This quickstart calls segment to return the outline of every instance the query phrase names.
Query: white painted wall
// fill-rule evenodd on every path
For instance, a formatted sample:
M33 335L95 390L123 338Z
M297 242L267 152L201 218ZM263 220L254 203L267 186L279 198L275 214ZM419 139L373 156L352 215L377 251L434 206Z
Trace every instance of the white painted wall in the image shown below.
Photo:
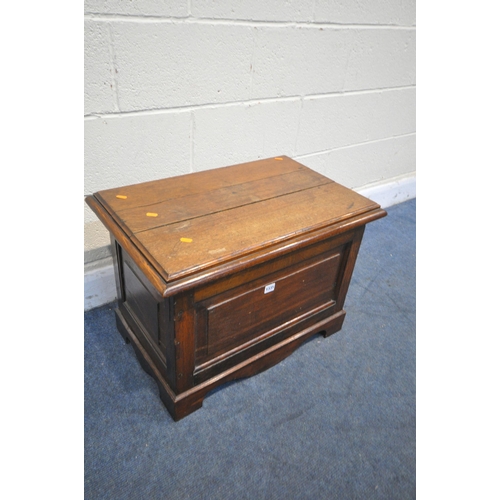
M386 205L415 195L415 42L415 0L369 0L348 2L341 0L218 0L85 0L85 194L108 188L285 154L349 187L376 195ZM85 206L85 266L93 289L86 307L99 305L99 276L110 276L101 267L110 265L109 236L92 212ZM386 185L392 194L383 193Z

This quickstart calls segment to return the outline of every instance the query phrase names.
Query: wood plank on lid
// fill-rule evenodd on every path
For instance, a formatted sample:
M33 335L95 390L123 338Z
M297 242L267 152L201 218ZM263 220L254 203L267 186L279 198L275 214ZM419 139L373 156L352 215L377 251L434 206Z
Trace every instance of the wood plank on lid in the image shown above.
M327 178L311 170L301 170L234 185L179 198L171 199L144 207L139 207L120 211L118 216L122 225L127 227L132 234L162 226L214 213L280 196L312 187L333 182ZM148 216L148 212L154 214L153 216Z
M132 238L143 252L149 254L152 262L167 281L172 281L196 272L286 240L298 235L312 231L378 208L378 204L336 183L329 183L275 198L140 232Z
M138 207L143 207L173 199L201 193L212 190L270 177L286 173L302 170L309 170L305 166L283 155L281 161L272 158L178 176L100 191L95 195L104 206L111 212L118 214L123 210Z

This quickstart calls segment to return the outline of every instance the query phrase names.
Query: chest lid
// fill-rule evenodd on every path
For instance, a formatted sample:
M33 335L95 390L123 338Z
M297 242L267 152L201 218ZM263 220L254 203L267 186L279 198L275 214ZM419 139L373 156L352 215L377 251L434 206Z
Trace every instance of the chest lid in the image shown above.
M386 214L376 203L325 177L286 156L281 156L227 167L100 191L94 195L94 199L127 236L131 242L162 277L168 283L220 264L312 232L373 211L377 212L376 219Z

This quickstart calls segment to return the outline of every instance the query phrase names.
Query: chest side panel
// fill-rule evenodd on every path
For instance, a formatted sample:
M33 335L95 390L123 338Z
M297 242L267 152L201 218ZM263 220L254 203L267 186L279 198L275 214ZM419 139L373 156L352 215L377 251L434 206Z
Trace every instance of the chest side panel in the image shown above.
M120 258L117 267L117 271L120 276L120 286L121 292L118 303L118 308L136 337L161 372L170 380L174 380L173 375L174 366L172 362L171 343L171 338L173 334L172 307L170 299L163 299L156 291L149 281L126 252L119 247Z
M161 341L159 333L159 307L160 303L155 300L144 285L132 270L127 262L125 262L123 268L124 287L126 291L125 300L126 305L143 327L149 337L154 345L160 345Z

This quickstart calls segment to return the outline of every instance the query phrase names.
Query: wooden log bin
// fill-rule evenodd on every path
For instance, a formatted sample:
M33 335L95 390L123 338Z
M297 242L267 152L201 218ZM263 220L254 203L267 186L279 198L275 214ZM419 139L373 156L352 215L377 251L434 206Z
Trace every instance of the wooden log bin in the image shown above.
M340 330L345 316L343 306L366 224L387 215L378 204L286 157L282 156L191 174L101 191L85 198L87 203L110 232L118 298L116 313L117 326L124 339L131 343L142 366L157 382L161 399L176 422L201 407L205 395L217 386L231 380L251 376L280 362L312 335L322 333L326 337Z

